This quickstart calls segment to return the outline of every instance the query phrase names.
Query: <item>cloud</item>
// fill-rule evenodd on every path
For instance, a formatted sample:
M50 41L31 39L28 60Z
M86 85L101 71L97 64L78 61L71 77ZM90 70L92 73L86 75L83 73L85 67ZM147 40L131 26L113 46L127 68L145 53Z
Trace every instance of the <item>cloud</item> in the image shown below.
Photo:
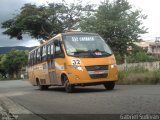
M153 40L156 38L154 37L159 37L160 35L159 20L160 22L160 14L158 14L158 11L160 11L160 6L159 8L160 0L130 0L128 1L135 5L135 7L142 10L142 13L148 15L147 19L143 21L144 24L142 25L146 26L147 29L148 27L148 31L149 33L142 35L142 38L148 40Z
M10 37L6 35L2 35L2 33L4 30L5 29L0 29L0 47L7 46L27 46L28 47L35 46L39 45L39 44L38 40L34 39L31 39L28 35L24 35L24 39L22 40L18 40L14 38L12 39L8 38Z
M0 14L0 25L1 27L1 23L7 20L12 18L17 15L20 11L20 8L26 3L31 3L31 0L0 0L0 9L1 7ZM18 40L14 38L15 39L10 39L10 37L6 35L3 35L2 32L6 30L1 28L0 29L0 47L5 46L30 46L28 47L38 45L38 41L26 35L25 35L23 40ZM34 3L37 0L33 0Z
M8 19L13 17L13 16L17 14L20 9L26 1L24 0L0 0L0 9L1 7L0 16L0 22L2 22Z
M62 2L62 0L0 0L0 9L1 7L0 14L0 26L1 27L1 23L7 20L12 18L17 15L20 11L20 8L26 3L30 3L38 5L43 5L41 4L46 5L47 3L56 2ZM33 39L30 37L25 35L23 39L24 40L18 40L14 38L15 39L10 39L9 36L5 35L4 35L1 33L5 30L1 28L0 27L0 48L2 46L33 46L38 45L38 44L37 40ZM69 3L73 3L75 1L73 0L66 0L68 4Z

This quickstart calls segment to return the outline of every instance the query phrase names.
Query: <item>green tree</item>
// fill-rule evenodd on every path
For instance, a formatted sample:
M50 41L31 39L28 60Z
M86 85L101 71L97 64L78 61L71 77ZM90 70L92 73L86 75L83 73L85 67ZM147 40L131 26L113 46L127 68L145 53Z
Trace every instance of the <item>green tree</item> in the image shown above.
M153 57L154 56L149 56L146 51L147 50L145 50L142 48L136 45L133 45L132 50L133 51L129 54L128 54L126 58L127 62L127 63L131 63L146 62L152 62L157 60L159 60Z
M75 25L79 22L81 17L87 12L91 9L91 5L87 5L83 7L81 4L81 1L76 2L71 4L68 4L64 1L63 3L51 3L46 6L42 5L43 6L38 6L31 4L26 4L21 8L21 12L16 16L13 18L2 23L2 28L6 28L6 31L2 32L5 34L10 36L10 38L14 38L14 37L20 40L21 39L23 39L23 34L28 34L32 37L37 39L41 38L44 39L48 39L52 37L53 37L53 35L75 27Z
M13 77L13 75L16 75L17 78L18 74L18 73L21 68L27 65L28 51L22 51L13 49L5 55L3 59L1 64L4 66L5 70L10 76L11 77Z
M51 33L52 32L57 33L61 31L62 31L62 23L58 20L56 15L57 9L58 6L53 4L47 7L43 6L38 6L30 4L26 4L21 8L21 12L17 16L12 19L6 21L2 23L2 28L6 28L7 30L2 33L9 35L11 38L15 37L20 40L21 39L23 38L22 34L27 34L27 33L31 36L38 39L39 38L43 38L45 39L49 37Z
M5 55L0 55L0 77L5 78L6 78L6 75L7 73L3 64L3 60L5 59Z
M95 32L100 34L108 43L112 48L114 52L123 56L126 54L127 54L127 47L133 44L133 42L138 41L139 35L139 34L143 34L146 33L146 30L144 26L142 26L142 20L146 19L146 15L143 15L140 10L134 10L127 0L116 0L112 2L110 2L107 0L106 1L101 3L96 12L97 13L92 14L89 16L85 18L80 22L80 26L83 31Z

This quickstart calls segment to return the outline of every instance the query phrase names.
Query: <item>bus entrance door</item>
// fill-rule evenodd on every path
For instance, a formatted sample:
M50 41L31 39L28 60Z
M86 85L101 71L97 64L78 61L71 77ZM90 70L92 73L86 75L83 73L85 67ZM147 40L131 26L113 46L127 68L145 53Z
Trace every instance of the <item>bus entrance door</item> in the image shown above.
M48 62L49 76L51 86L52 85L57 85L58 84L58 80L56 75L55 64L55 60L53 59L49 61Z

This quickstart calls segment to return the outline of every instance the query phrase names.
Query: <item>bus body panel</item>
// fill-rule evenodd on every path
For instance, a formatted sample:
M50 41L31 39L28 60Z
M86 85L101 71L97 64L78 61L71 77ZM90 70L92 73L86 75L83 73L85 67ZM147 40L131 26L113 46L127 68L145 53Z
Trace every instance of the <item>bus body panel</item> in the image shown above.
M29 78L30 82L34 85L37 85L37 79L39 82L39 84L44 85L50 85L48 73L48 67L47 62L42 62L44 63L38 64L34 66L29 69Z
M74 58L72 57L68 58L68 59L67 63L69 63L67 67L67 73L69 74L67 74L71 84L89 83L96 82L94 83L100 82L113 81L117 81L118 79L118 71L116 65L114 68L110 68L112 67L110 66L115 64L115 59L113 55L112 56L103 58ZM88 71L87 71L85 66L100 66L98 65L103 66L108 66L108 71L107 69L108 74L107 77L101 78L92 79L89 74ZM82 65L78 65L83 69L81 70L76 70L74 66L70 64L72 60L78 60L76 59L80 60L81 64ZM95 70L94 72L96 72Z

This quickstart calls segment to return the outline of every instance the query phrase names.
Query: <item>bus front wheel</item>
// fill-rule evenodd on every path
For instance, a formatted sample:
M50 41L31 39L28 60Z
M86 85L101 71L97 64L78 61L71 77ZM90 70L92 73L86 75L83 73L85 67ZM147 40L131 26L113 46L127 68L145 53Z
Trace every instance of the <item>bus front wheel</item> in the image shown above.
M113 90L115 85L115 82L113 81L108 82L104 83L104 87L108 90Z
M70 84L70 83L67 77L65 75L64 77L64 86L67 93L72 93L74 88L74 86Z

